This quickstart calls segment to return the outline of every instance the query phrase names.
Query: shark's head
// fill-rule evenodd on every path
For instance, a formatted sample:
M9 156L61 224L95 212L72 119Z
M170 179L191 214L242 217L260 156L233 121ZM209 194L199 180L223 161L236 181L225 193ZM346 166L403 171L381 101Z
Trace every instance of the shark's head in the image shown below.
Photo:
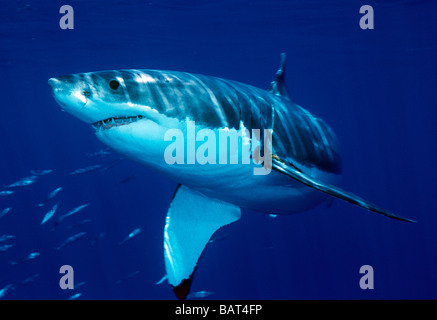
M121 126L129 125L139 119L146 118L157 121L160 116L177 119L183 121L187 118L210 128L228 127L235 128L239 126L241 114L238 105L239 99L234 88L225 82L208 77L181 72L149 70L131 70L118 70L84 73L58 77L49 79L49 85L56 100L63 109L85 122L104 129L110 129Z
M97 137L105 143L128 156L146 158L157 158L155 153L159 152L162 158L163 153L162 149L165 131L178 126L178 119L171 114L171 106L166 100L166 95L165 76L157 77L155 72L148 73L138 70L108 71L85 73L63 76L49 79L48 82L54 97L63 110L71 114L95 128ZM138 155L138 150L141 150L141 155Z
M141 77L132 72L114 71L101 71L103 72L86 73L63 76L49 79L49 85L55 99L63 109L85 122L93 125L96 127L109 129L116 126L126 125L140 118L144 117L148 113L153 112L153 101L145 94L141 95L141 102L139 97L142 87Z

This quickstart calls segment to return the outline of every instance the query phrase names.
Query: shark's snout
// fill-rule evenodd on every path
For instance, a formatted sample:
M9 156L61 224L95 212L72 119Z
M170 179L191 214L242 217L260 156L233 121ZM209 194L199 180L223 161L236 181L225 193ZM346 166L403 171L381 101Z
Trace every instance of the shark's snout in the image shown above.
M76 75L67 76L55 77L49 79L48 84L52 94L57 103L61 106L62 110L66 111L74 115L84 121L88 121L84 107L88 103L87 92L88 92L86 83L80 78Z
M56 85L56 82L59 81L55 78L50 78L48 81L49 86L53 91L53 89Z
M51 78L48 80L48 84L52 94L56 99L56 91L59 90L60 86L59 85L59 80L55 78Z

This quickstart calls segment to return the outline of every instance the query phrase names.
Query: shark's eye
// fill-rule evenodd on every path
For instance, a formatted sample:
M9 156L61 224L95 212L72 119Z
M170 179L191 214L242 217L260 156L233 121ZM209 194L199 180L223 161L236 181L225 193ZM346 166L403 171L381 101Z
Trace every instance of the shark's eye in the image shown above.
M117 90L120 84L119 82L115 80L111 80L109 83L110 88L114 90Z

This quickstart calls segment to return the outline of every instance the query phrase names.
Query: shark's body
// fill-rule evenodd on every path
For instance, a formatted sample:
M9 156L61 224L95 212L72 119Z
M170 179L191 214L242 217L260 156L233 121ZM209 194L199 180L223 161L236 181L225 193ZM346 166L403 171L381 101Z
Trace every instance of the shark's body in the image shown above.
M376 212L401 220L409 220L398 217L332 185L337 182L340 172L340 157L336 138L333 132L324 122L290 100L285 88L283 72L285 59L268 91L237 82L212 77L172 71L136 70L107 71L52 78L49 82L56 100L67 111L95 127L97 137L110 147L131 158L168 175L182 185L177 191L168 212L164 237L165 260L169 283L174 287L178 297L185 298L198 259L213 233L219 228L240 219L240 207L273 214L287 214L305 211L322 202L329 194ZM237 132L242 136L242 148L248 147L254 138L246 134L254 129L270 129L273 133L272 141L273 169L269 174L254 175L254 168L259 168L261 164L186 164L168 164L163 156L170 142L164 138L169 129L178 129L187 135L190 123L195 123L197 130L206 129L218 135L220 131ZM185 146L191 142L187 138Z

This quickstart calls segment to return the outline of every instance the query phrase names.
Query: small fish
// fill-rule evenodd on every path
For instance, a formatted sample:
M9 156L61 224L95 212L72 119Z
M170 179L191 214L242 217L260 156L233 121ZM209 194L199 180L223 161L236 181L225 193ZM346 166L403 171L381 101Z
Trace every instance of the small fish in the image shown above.
M105 233L100 233L96 238L95 237L91 243L91 246L93 246L101 239L105 236Z
M68 238L59 246L55 249L59 251L60 250L66 246L70 244L80 238L86 234L86 232L80 232Z
M83 282L80 282L76 284L74 284L74 286L73 290L76 290L86 284L86 281L81 281Z
M7 244L0 246L0 252L2 252L6 251L10 248L14 246L13 244Z
M69 294L73 292L74 291L75 291L81 287L86 284L86 281L81 281L83 282L80 282L76 284L74 284L74 288L73 289L65 290L61 290L63 291L58 294L62 295Z
M140 273L140 271L136 271L129 273L127 276L122 279L116 281L116 284L120 284L134 277Z
M50 169L46 170L32 170L29 172L33 175L40 176L46 175L54 171Z
M9 185L8 188L19 187L30 185L34 183L36 181L37 177L38 176L33 175L31 176L29 176L17 181L16 182Z
M13 284L9 284L7 285L3 288L0 291L0 299L2 299L6 294L9 289L13 287Z
M99 169L103 168L103 165L99 164L95 165L93 165L83 168L78 169L69 173L69 175L76 175L83 174L95 171Z
M14 235L10 235L4 234L5 235L1 235L0 238L0 242L6 241L11 239L15 237Z
M86 153L87 157L97 157L106 155L110 154L110 153L109 149L102 149L100 150L99 150L95 152L91 153Z
M59 218L55 224L55 227L57 227L64 219L77 213L81 211L88 206L89 206L89 203L81 205L80 205L69 211L63 215L59 217Z
M41 225L48 221L54 214L56 212L57 208L58 205L56 203L45 215L42 221L41 220Z
M81 296L83 294L79 293L77 293L73 295L68 298L68 300L75 300Z
M28 261L33 260L40 256L40 253L38 252L35 252L31 253L24 258L17 262L13 261L10 261L11 266L12 265L15 265L19 263L27 262Z
M167 281L167 277L169 276L165 275L160 279L160 280L155 283L155 285L159 285L162 284L166 279Z
M83 204L76 207L60 217L59 220L61 221L68 217L73 215L79 212L91 204L88 203L87 204Z
M205 298L213 294L213 292L207 291L198 291L196 292L195 292L188 294L186 298L187 300L192 299L200 299Z
M141 230L142 229L139 228L135 229L130 233L129 234L124 240L119 243L119 245L120 245L131 239L139 234Z
M129 176L119 181L118 184L123 184L128 182L136 178L136 175L131 175L133 176Z
M0 191L0 196L5 196L10 195L14 193L14 191L8 190L2 190L4 191Z
M23 286L27 285L31 283L37 278L38 278L40 274L38 273L37 273L33 274L33 275L26 278L19 283L19 286Z
M62 189L62 187L59 187L55 189L48 194L50 195L48 195L46 200L42 203L38 204L39 207L45 206L48 202L56 196Z
M1 218L9 212L12 208L13 207L9 207L4 209L0 212L0 218Z
M105 171L110 169L117 165L123 160L125 159L123 158L119 158L115 160L108 164L104 166L103 165L102 171Z
M269 214L269 217L271 218L275 218L278 216L275 214Z
M24 261L31 260L35 259L36 257L40 256L40 253L38 252L35 252L31 253L26 257Z

